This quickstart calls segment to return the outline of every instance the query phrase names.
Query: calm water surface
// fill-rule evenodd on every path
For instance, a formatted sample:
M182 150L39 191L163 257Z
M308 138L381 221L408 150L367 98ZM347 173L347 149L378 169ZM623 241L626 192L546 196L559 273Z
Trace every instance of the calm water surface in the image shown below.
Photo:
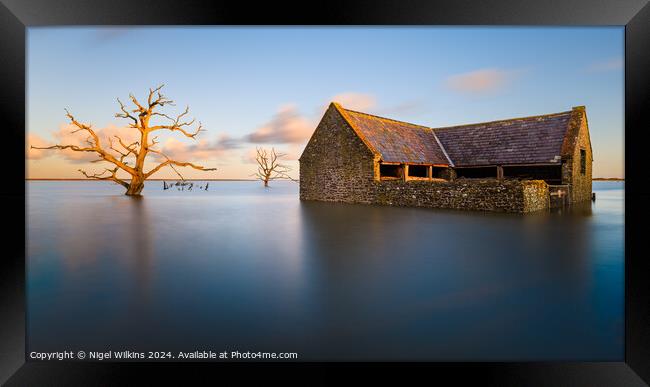
M183 351L187 350L297 352L301 360L622 360L624 327L624 214L622 182L595 182L596 203L569 212L527 216L308 202L300 202L296 183L280 182L266 191L258 182L211 182L209 191L162 191L162 182L149 182L141 200L123 197L121 187L102 182L27 182L28 314L28 351L80 350Z

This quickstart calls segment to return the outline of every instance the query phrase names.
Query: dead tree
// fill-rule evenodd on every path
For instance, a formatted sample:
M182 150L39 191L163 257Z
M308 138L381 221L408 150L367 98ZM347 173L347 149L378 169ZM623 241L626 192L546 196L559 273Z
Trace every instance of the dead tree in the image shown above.
M195 123L194 119L187 121L183 119L189 112L189 106L182 113L175 117L156 111L166 105L174 105L173 101L161 94L162 85L154 89L149 89L147 100L143 105L132 93L129 96L133 106L128 108L117 98L121 111L114 116L130 120L129 127L139 132L139 140L127 145L118 135L108 139L108 147L102 146L99 137L89 124L84 124L76 120L66 108L66 115L76 128L72 133L83 131L88 135L83 146L71 145L55 145L47 147L30 147L36 149L69 149L73 151L97 153L98 159L91 162L106 162L112 164L112 168L105 168L102 172L90 174L81 169L79 171L87 178L91 179L112 181L126 188L126 195L133 196L139 196L147 179L164 167L169 166L177 174L184 179L175 167L189 167L204 171L213 171L217 168L208 168L188 162L184 162L173 160L159 150L153 147L158 144L157 136L151 137L152 133L162 131L179 132L189 138L194 139L203 130L200 122L194 130L188 130ZM144 168L146 156L151 152L157 154L166 160L146 172ZM169 124L153 124L151 121L154 116L169 120ZM119 170L126 172L130 177L129 181L116 177Z
M272 148L270 153L264 149L256 148L256 161L258 165L257 173L256 173L251 176L255 176L264 183L264 187L268 187L270 180L285 179L296 181L287 174L292 169L289 167L279 163L279 159L286 155L281 153L276 153L274 149Z

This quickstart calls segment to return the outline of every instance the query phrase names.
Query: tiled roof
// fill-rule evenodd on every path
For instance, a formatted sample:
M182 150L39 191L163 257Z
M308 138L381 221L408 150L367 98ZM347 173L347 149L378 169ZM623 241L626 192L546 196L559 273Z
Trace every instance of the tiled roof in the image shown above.
M345 109L335 103L339 111L366 144L375 152L380 154L382 161L389 162L451 165L459 167L468 166L522 164L549 164L561 162L561 157L566 151L565 137L569 128L573 113L584 112L584 108L552 114L441 128L430 128Z
M530 117L434 129L445 150L456 166L469 166L492 165L556 163L560 163L563 142L571 119L572 111L560 113Z
M425 127L341 108L337 106L344 117L366 143L375 151L381 155L381 160L385 162L392 162L422 164L430 164L449 165L449 162L436 140L432 129Z

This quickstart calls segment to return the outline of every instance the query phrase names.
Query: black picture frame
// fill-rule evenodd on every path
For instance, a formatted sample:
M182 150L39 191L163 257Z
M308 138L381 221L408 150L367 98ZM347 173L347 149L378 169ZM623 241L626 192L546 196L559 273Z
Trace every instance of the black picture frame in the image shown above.
M256 4L231 1L152 1L0 0L0 106L5 142L3 148L5 181L0 191L4 212L4 249L0 263L0 381L12 385L72 385L153 384L153 378L169 381L171 377L196 378L203 383L234 375L243 379L294 375L289 368L298 367L313 373L310 378L294 377L299 382L313 384L333 378L333 371L362 371L366 377L381 378L391 377L405 381L417 374L431 381L447 378L455 383L472 382L482 385L517 386L553 385L618 386L641 386L650 383L650 287L645 280L649 272L650 262L646 257L643 225L647 218L649 193L644 189L645 165L641 161L646 149L647 124L643 113L650 110L650 6L646 0L605 1L571 0L545 1L482 1L460 0L440 2L420 1L350 1L306 2L301 5L272 2ZM81 25L194 25L307 25L382 25L386 24L409 25L625 25L625 358L623 362L481 363L378 363L323 363L131 363L25 362L25 226L25 173L24 164L26 69L26 28L34 26Z

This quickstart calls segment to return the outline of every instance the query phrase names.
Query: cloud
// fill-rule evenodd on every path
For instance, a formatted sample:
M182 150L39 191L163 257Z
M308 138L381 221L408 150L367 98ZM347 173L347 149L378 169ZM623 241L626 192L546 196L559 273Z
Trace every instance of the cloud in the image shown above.
M297 161L300 157L304 148L304 146L293 144L292 144L283 152L281 152L285 154L284 159L287 160Z
M623 58L610 58L610 59L593 63L589 65L586 69L587 72L591 73L608 71L622 69L624 64Z
M224 134L211 141L204 139L181 141L173 137L161 138L169 133L162 130L160 142L152 149L159 149L168 156L179 161L188 161L214 158L223 155L226 151L240 147L240 141ZM58 131L52 133L53 141L47 141L37 134L28 134L26 155L27 159L39 159L53 155L58 155L73 163L85 163L99 159L95 152L78 152L67 149L63 150L49 150L29 149L31 145L42 147L56 144L67 145L88 146L85 140L88 136L85 131L71 132L78 128L71 124L62 124ZM114 136L119 136L127 145L139 140L140 134L136 129L111 125L99 129L93 128L99 137L102 148L116 156L120 154L109 149L109 139L113 140L113 146L119 150L124 151ZM159 159L163 157L151 152L148 157Z
M196 141L190 142L181 141L175 138L171 137L162 142L158 147L164 154L173 159L179 161L206 160L213 159L216 157L222 156L230 150L235 149L240 147L240 141L225 134L222 134L214 140L210 141L206 139L200 139ZM151 155L154 156L153 152Z
M383 107L377 110L378 114L386 115L390 115L411 114L422 113L426 111L426 105L422 99L415 99L409 101L403 102L395 105Z
M47 141L40 136L35 134L28 134L27 143L27 159L39 159L53 155L59 155L68 160L75 163L84 163L95 160L99 157L93 152L79 152L68 149L61 150L55 149L50 150L30 149L31 145L40 147L49 146L57 144L64 145L76 145L82 147L89 146L85 140L89 137L87 131L80 131L71 133L79 128L71 124L62 124L57 131L50 133L55 141ZM139 132L132 128L113 125L109 125L103 128L92 128L100 139L100 143L103 148L107 149L109 144L109 139L113 141L116 148L120 149L114 136L118 136L127 144L131 144L139 138ZM110 151L115 155L118 153Z
M331 101L341 104L344 108L352 110L363 111L368 111L376 106L376 99L373 95L361 93L351 92L347 92L345 93L341 93L331 97Z
M255 164L256 162L256 158L257 152L255 148L251 148L242 154L242 162L248 164Z
M488 69L482 69L451 76L446 79L446 86L450 89L459 93L474 94L483 94L501 90L520 72L515 70L505 70L490 68Z
M28 134L27 139L25 143L26 149L26 153L25 155L26 159L38 160L50 156L51 151L38 149L32 149L29 147L34 146L43 147L51 145L41 137L37 135L33 134Z
M293 146L304 145L310 137L328 106L331 101L339 102L344 108L353 110L366 111L370 110L376 106L376 101L375 97L369 94L350 92L335 95L321 105L313 117L308 117L300 114L295 104L293 103L282 105L268 122L260 126L253 132L244 137L244 140L256 144L288 144ZM297 159L299 152L292 149L288 153L288 158Z
M269 122L261 126L255 131L244 138L251 143L301 143L307 140L311 135L314 129L314 124L300 114L294 104L288 104L280 107Z

